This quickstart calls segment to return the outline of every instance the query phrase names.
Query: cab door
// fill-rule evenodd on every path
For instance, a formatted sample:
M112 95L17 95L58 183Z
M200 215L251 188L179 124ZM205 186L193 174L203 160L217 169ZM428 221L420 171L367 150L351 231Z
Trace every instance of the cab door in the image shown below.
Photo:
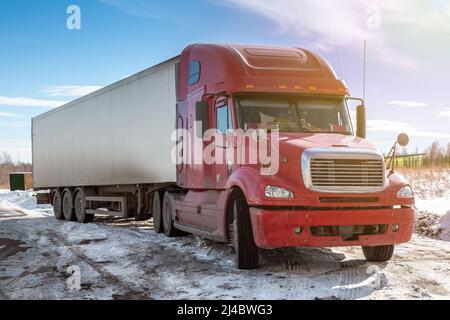
M216 161L214 169L215 189L224 189L228 178L232 173L234 158L233 132L235 127L234 124L234 112L229 98L225 97L221 97L216 100L215 109L215 122L218 135L223 138L216 142Z

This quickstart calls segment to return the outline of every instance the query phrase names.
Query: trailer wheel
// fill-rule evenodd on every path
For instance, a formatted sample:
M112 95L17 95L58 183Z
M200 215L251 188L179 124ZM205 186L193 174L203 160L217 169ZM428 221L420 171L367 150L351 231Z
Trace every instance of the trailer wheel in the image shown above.
M154 229L156 233L161 233L164 231L162 217L161 195L160 193L156 191L153 196L152 209L152 210Z
M67 221L75 221L76 219L74 207L73 194L71 190L69 189L65 189L63 193L63 198L62 203L63 213L66 220Z
M87 214L86 211L86 197L85 193L83 189L79 189L76 193L74 204L75 208L75 213L77 221L84 224L87 223L91 223L94 219L95 215L93 214Z
M55 218L59 220L63 220L64 218L64 216L62 208L62 199L61 192L58 190L56 190L53 194L52 204L53 206L53 210Z
M394 245L384 245L386 246L366 247L362 247L363 252L366 259L370 262L385 262L391 260L392 257L394 252Z
M164 232L166 236L170 237L174 237L182 235L182 232L176 229L173 224L173 198L170 194L169 192L166 192L164 196L163 203L163 208L162 213Z
M236 266L240 269L253 269L258 268L259 250L254 241L253 233L249 209L245 199L238 197L234 200L233 207L233 214L234 220L232 226L232 242L235 252Z

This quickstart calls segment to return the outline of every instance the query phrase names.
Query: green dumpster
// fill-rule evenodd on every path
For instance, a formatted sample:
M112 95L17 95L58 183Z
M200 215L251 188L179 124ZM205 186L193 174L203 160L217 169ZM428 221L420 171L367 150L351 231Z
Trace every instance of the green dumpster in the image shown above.
M33 188L32 183L32 173L24 172L26 173L16 172L10 174L10 190L13 191L17 191L19 190L23 191L28 190Z

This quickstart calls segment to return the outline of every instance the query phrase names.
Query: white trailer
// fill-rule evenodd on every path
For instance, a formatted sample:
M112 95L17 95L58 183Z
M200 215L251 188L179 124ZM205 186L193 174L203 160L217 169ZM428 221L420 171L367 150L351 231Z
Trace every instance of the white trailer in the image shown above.
M175 143L170 138L175 127L176 99L176 64L178 60L175 58L139 73L93 93L36 117L32 121L32 136L34 189L62 187L119 185L170 182L176 181L176 169L171 160L171 151Z
M143 198L147 196L148 186L159 184L174 184L176 180L176 168L171 159L171 154L176 142L170 139L175 126L176 114L176 89L178 73L178 57L176 57L39 116L32 119L32 141L33 185L35 190L52 190L50 194L39 194L43 202L62 203L61 219L65 203L74 202L77 194L81 192L81 200L86 201L87 213L90 218L102 208L101 214L107 212L113 215L129 216L130 206L136 203L133 209L134 214L144 211L151 211L151 208L142 208ZM68 219L75 219L75 209L65 208L69 212L74 212ZM130 199L130 194L137 199ZM141 188L144 184L147 189Z

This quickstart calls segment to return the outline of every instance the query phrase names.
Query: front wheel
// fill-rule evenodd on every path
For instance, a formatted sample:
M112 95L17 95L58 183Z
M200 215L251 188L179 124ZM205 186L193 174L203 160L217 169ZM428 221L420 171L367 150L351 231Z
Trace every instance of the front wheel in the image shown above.
M367 261L372 262L385 262L391 260L392 257L394 252L394 245L387 245L383 246L367 247L362 247L363 252L365 257Z
M245 199L239 198L235 198L233 205L233 218L234 218L232 226L233 231L232 234L232 242L235 252L237 269L253 269L258 268L259 250L255 243L253 233L249 209Z

